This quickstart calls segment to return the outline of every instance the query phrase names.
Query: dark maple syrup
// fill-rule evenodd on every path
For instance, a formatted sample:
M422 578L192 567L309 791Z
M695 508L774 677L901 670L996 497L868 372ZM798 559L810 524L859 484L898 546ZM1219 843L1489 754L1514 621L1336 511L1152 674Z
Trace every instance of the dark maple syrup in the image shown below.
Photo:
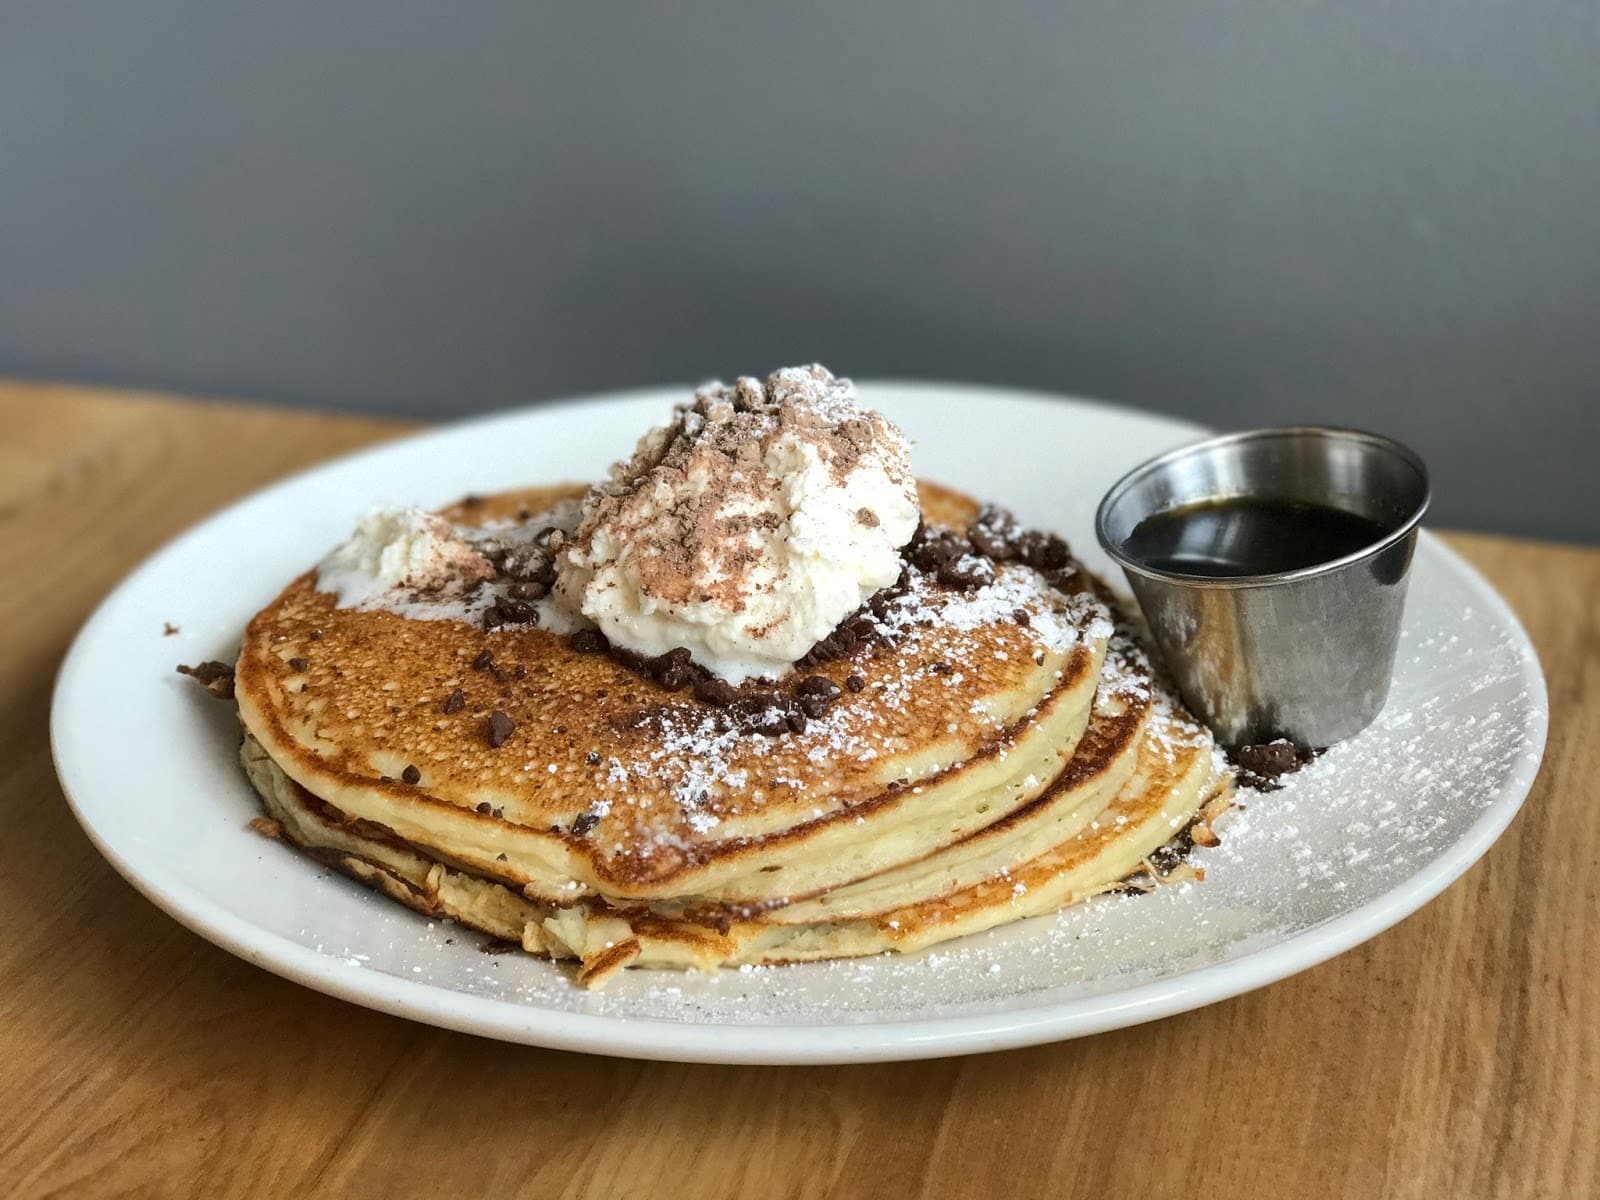
M1216 578L1264 575L1296 570L1336 560L1365 549L1384 539L1391 530L1371 519L1333 507L1288 500L1236 497L1203 501L1156 513L1139 523L1124 543L1125 554L1143 564L1160 571Z

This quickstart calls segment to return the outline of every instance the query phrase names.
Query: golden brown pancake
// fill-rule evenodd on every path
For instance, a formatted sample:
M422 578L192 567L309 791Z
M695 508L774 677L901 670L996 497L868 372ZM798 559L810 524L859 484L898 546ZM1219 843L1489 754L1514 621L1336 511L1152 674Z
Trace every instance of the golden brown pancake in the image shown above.
M1226 806L1228 778L1217 770L1208 735L1162 696L1139 728L1129 768L1105 803L1093 803L1093 817L1059 842L966 883L866 916L777 920L784 910L715 924L645 912L617 911L595 900L557 909L528 900L515 890L435 862L375 825L350 820L293 783L247 737L243 760L283 837L343 871L431 917L452 919L540 955L580 960L580 980L595 986L624 966L708 969L723 965L767 964L914 951L1025 917L1044 915L1118 885L1211 805Z
M1206 734L1155 679L1130 629L1112 630L1108 592L1080 566L1046 579L1022 563L1004 563L993 588L963 591L915 577L894 636L812 669L842 688L825 716L772 738L732 724L726 714L607 655L581 652L563 635L529 625L506 629L339 607L308 572L250 623L236 672L245 768L286 840L421 912L458 921L542 955L580 960L580 979L596 985L624 966L709 967L908 951L1068 904L1116 885L1229 787ZM454 506L441 514L462 525L488 527L538 511L581 488L528 489ZM921 486L926 524L962 531L979 510L970 498L926 482ZM504 712L513 732L493 746L486 722Z
M606 656L577 652L570 639L537 627L487 630L461 621L412 619L389 612L338 608L311 572L292 583L248 628L237 668L236 693L246 729L289 777L345 814L381 824L418 849L555 905L594 895L620 905L671 898L687 903L758 905L815 895L926 855L1026 805L1067 763L1088 719L1111 622L1085 571L1066 589L1053 589L1031 568L1008 562L993 589L971 595L919 576L911 598L927 622L909 624L891 645L872 645L816 669L843 690L825 718L777 739L726 728L723 714ZM451 514L475 524L546 505L573 489L535 489L489 500ZM927 522L964 527L978 507L956 493L925 483ZM514 730L499 747L489 744L486 721L505 712ZM444 711L456 688L466 695L459 712ZM500 673L472 667L487 650ZM859 692L845 687L852 674L866 682Z

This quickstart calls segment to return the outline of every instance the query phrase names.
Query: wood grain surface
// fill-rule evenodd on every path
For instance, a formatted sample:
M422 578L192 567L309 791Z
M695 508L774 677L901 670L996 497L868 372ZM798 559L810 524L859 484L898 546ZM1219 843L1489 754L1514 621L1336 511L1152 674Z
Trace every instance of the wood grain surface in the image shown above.
M0 1195L613 1197L830 1196L1562 1197L1600 1194L1600 786L1600 551L1471 535L1449 537L1501 590L1529 628L1548 676L1553 717L1545 763L1524 811L1486 858L1424 911L1351 953L1258 993L1152 1024L1068 1043L986 1056L889 1066L761 1069L634 1063L504 1045L383 1016L297 987L214 948L143 901L93 850L62 800L48 753L47 709L53 674L74 632L111 585L153 547L220 504L294 468L400 431L392 424L65 386L0 385Z

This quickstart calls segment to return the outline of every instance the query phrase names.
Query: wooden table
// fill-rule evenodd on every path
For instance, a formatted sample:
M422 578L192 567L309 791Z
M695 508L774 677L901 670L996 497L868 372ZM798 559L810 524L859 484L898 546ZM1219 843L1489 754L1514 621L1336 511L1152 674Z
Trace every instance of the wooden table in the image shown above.
M1355 951L1260 992L1153 1024L1053 1046L945 1061L846 1068L723 1068L625 1062L504 1045L383 1016L295 986L213 948L144 901L95 854L58 792L46 739L51 677L75 630L112 584L158 543L228 499L301 465L398 432L400 425L81 388L0 383L0 1102L0 1194L451 1196L1181 1196L1575 1196L1600 1194L1600 960L1595 942L1600 853L1600 551L1472 535L1449 537L1510 600L1533 636L1549 679L1553 718L1544 768L1523 812L1488 857L1423 912Z

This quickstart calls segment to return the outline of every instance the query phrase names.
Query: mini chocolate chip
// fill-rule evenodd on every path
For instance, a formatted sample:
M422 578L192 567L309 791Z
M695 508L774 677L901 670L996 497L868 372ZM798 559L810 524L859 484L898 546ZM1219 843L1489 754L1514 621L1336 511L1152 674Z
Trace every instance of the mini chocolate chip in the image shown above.
M880 521L876 513L865 506L857 510L855 517L858 523L869 528L879 527Z
M478 495L469 493L461 499L460 506L464 508L473 508L481 506L484 502L484 498Z
M856 674L850 674L845 681L845 687L853 693L858 693L864 689L866 681L863 676Z
M576 817L572 824L571 831L575 836L582 837L589 833L600 822L600 817L594 813L586 812Z
M788 712L777 696L770 693L759 693L740 700L732 706L731 712L741 723L752 731L767 736L777 736L789 730Z
M421 773L419 768L414 765L408 765L403 771L401 777L402 781L410 785L415 785L419 783L421 779Z
M527 668L525 664L518 663L513 672L514 679L524 679L527 675Z
M969 537L976 551L981 554L997 561L1002 561L1010 556L1012 549L1010 542L989 529L975 525L969 532Z
M945 676L952 674L954 667L948 662L940 660L930 664L929 668L934 674Z
M528 601L511 597L507 597L497 601L497 607L506 623L537 623L537 613L533 607Z
M598 630L592 629L584 629L573 634L570 639L570 643L573 649L579 653L588 654L603 653L608 649L609 643L605 635Z
M443 711L447 714L453 714L458 712L465 706L465 695L463 689L457 687L445 701Z
M1297 770L1305 761L1293 743L1285 739L1278 739L1267 743L1240 746L1232 751L1232 756L1236 762L1247 770L1269 779Z
M1018 555L1026 565L1042 570L1054 570L1066 566L1070 558L1070 549L1067 543L1057 535L1031 530L1017 540Z
M502 819L504 815L504 808L496 807L491 810L491 816L497 819Z
M726 708L738 701L739 693L737 689L723 680L713 677L708 677L694 683L694 696L702 702L720 708Z
M965 590L975 589L992 583L995 577L995 569L992 560L971 555L967 555L957 560L941 565L936 572L936 578L941 584Z
M670 691L677 691L689 685L692 680L692 675L686 668L678 665L671 665L662 670L656 677L660 685Z
M529 601L543 599L548 593L550 588L545 584L533 581L519 581L511 585L509 589L511 595L519 599Z
M500 862L504 862L508 861L507 856L503 851L496 856L496 861Z
M494 656L490 650L484 649L475 657L471 664L474 669L481 670L491 668L494 663Z
M313 629L308 635L311 641L318 641L322 640L324 635L322 631L318 629Z
M482 815L488 815L491 811L492 806L487 801L477 804L475 811Z
M677 647L649 660L647 669L652 672L662 671L671 667L687 667L693 657L691 651L685 647Z
M586 755L586 763L591 766L595 766L600 764L602 760L600 754L591 750Z
M501 666L496 665L493 669L493 674L498 682L506 683L511 679L511 672L507 669Z
M494 710L488 719L486 727L487 740L492 748L499 748L510 736L514 729L514 724L511 719L504 711Z
M947 531L936 531L910 548L909 557L916 566L927 572L936 572L942 567L970 553L971 547L967 540Z
M833 698L817 694L802 694L797 697L797 702L802 711L809 717L815 719L821 719L826 713L831 703Z
M302 672L308 669L309 665L308 660L302 657L291 657L288 661L288 665L291 670L298 672Z
M1012 617L1015 623L1021 626L1029 626L1031 623L1031 616L1024 608L1018 608L1013 611Z
M825 676L817 675L811 675L800 680L795 689L796 693L800 695L821 695L830 699L839 695L840 688Z

